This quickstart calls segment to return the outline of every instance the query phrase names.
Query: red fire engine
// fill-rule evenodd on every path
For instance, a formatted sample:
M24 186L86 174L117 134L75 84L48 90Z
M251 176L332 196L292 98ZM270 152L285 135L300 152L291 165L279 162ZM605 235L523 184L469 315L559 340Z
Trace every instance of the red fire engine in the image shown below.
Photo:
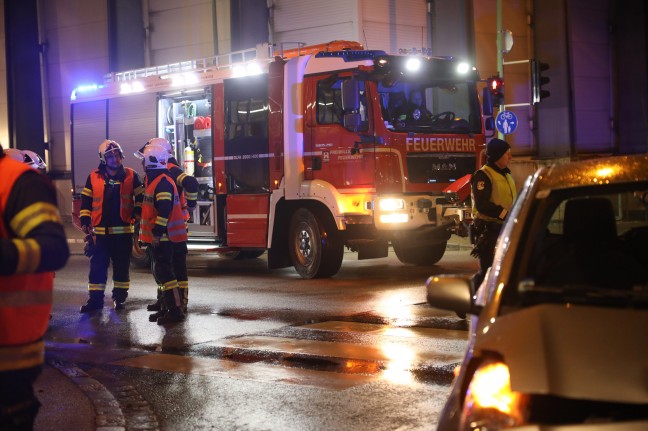
M137 158L128 157L152 137L164 137L175 146L177 159L200 183L199 201L189 225L190 249L215 250L253 259L267 250L270 269L293 265L302 278L333 276L340 269L345 248L358 253L358 259L386 257L390 244L401 262L412 264L434 264L442 258L451 233L466 234L461 222L470 215L465 202L469 192L468 177L476 168L486 139L477 90L478 75L475 69L450 58L387 55L384 51L365 50L355 42L336 42L277 53L268 45L211 58L107 75L104 85L76 89L72 98L73 193L78 197L89 171L97 165L96 147L106 136L119 142L126 152L125 165L141 171ZM414 106L411 100L418 91L422 106Z

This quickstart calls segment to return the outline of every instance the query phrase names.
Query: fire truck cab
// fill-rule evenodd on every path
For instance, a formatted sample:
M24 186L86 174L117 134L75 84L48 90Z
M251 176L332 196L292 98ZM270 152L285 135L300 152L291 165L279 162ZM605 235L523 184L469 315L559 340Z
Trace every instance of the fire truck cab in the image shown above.
M386 257L390 244L401 262L418 265L435 263L443 257L450 234L465 235L464 222L471 214L467 202L470 175L478 167L485 142L485 129L477 91L478 73L474 68L450 58L387 55L384 51L365 50L356 42L337 42L276 53L270 45L206 59L108 75L104 85L72 94L73 193L80 194L89 171L96 166L96 160L88 162L87 154L106 137L117 140L129 155L138 150L150 137L164 137L174 146L177 160L200 184L198 204L189 221L190 249L226 252L241 258L256 258L267 250L269 268L293 266L303 278L330 277L339 271L345 249L358 253L358 259ZM132 156L123 162L142 172L137 160Z

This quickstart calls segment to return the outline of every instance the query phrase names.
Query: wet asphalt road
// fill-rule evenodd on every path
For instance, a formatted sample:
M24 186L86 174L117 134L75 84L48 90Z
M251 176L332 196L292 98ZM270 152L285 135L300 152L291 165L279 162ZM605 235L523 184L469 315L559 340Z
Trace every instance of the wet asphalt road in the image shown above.
M438 265L426 268L403 266L392 253L385 259L357 261L355 254L347 253L342 269L333 279L302 280L292 268L267 271L265 258L237 261L216 257L190 257L189 315L186 322L165 327L149 322L145 306L155 298L155 286L148 269L133 269L127 310L113 311L107 298L104 310L90 315L80 315L77 308L85 302L88 260L76 253L55 279L55 305L46 340L48 366L65 374L88 399L80 399L74 414L90 429L115 426L120 429L326 430L420 430L433 428L449 387L453 368L463 355L467 337L467 322L449 313L433 309L425 304L425 280L429 275L443 273L473 273L476 267L467 250L452 247ZM45 389L42 397L52 397L51 390ZM57 414L65 418L64 407Z

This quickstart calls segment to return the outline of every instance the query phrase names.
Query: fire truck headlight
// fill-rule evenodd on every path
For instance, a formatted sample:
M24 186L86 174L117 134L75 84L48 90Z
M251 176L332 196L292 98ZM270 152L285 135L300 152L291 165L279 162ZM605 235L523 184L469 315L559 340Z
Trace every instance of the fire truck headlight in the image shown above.
M461 62L457 64L457 73L463 75L467 73L471 70L471 68L469 64L464 62Z
M380 218L380 223L389 224L400 223L404 223L408 222L408 215L404 213L397 213L395 214L381 214L379 220Z
M407 60L406 65L406 69L409 71L414 72L418 71L421 67L421 60L418 58L411 58Z
M392 211L401 210L405 209L405 202L403 199L389 198L379 199L379 207L380 211Z

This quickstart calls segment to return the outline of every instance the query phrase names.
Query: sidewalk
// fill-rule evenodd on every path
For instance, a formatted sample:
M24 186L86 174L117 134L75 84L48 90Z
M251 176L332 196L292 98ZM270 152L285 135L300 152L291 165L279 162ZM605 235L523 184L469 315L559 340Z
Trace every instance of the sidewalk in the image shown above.
M81 381L74 379L84 373L72 364L61 364L48 356L46 346L46 360L41 374L34 385L35 393L41 403L41 407L35 423L34 431L57 431L63 429L72 429L81 431L97 429L96 422L96 412L89 394L85 392L83 388L92 387L87 385L80 385ZM68 221L64 226L71 254L76 255L83 255L84 243L83 239L85 235Z
M57 431L63 429L67 429L83 431L96 429L96 413L93 404L88 396L76 382L68 375L64 374L66 370L62 364L53 365L46 360L42 373L34 385L35 392L41 404L40 410L35 422L34 431ZM77 367L67 367L68 374Z

